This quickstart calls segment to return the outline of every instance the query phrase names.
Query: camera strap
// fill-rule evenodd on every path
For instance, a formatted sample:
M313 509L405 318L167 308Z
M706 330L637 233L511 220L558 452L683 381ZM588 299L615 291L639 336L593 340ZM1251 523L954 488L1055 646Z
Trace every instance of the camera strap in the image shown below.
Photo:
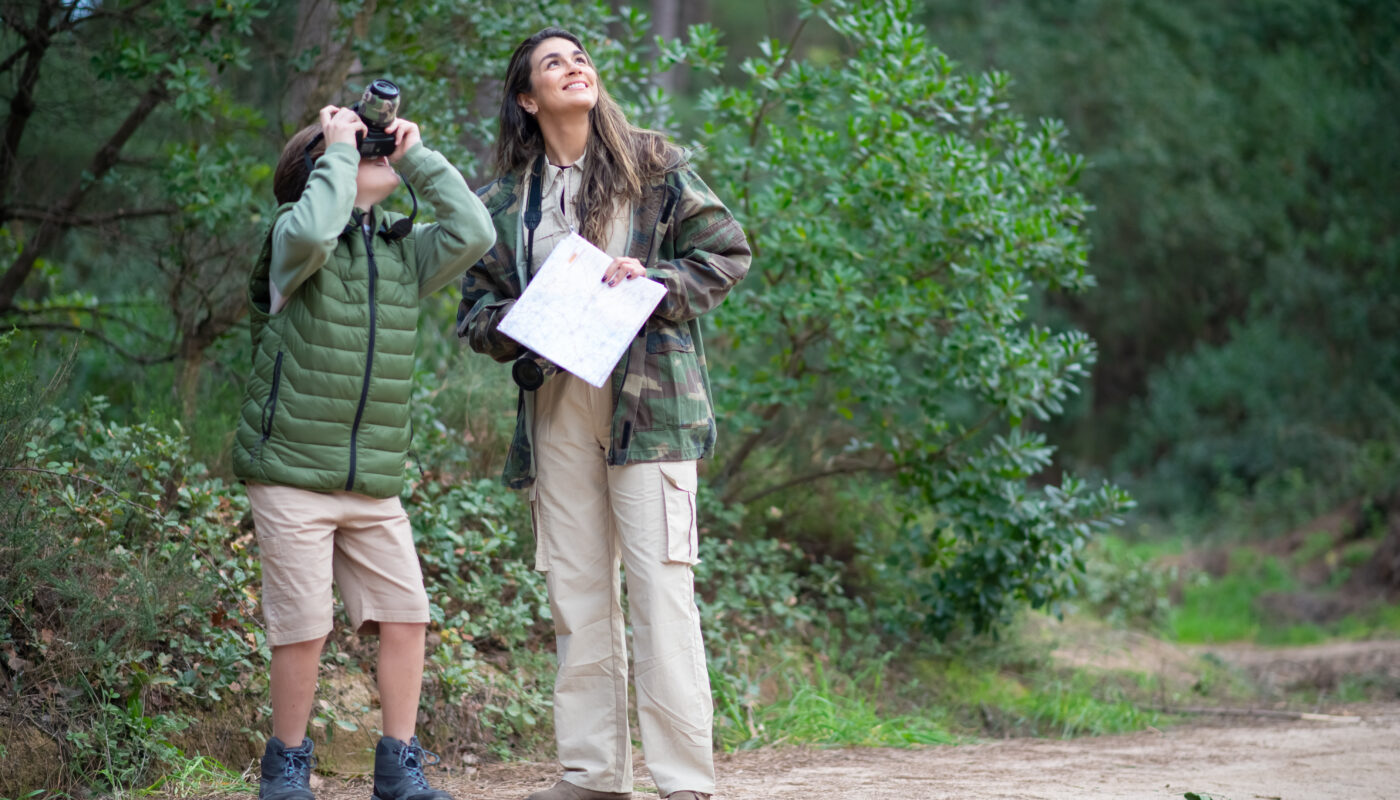
M324 139L324 134L319 132L308 142L303 151L303 156L308 179L314 167L314 160L311 154L316 145Z
M542 220L542 179L545 157L542 153L535 161L532 168L526 202L526 209L523 215L523 221L527 230L526 267L527 276L533 265L533 248L535 231Z

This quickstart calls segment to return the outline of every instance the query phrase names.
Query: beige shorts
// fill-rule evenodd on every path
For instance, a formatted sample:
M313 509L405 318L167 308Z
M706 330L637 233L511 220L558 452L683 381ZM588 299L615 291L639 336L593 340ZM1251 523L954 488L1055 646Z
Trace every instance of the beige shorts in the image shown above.
M332 583L337 585L353 629L362 634L377 634L379 622L428 623L428 600L409 521L398 497L380 499L349 492L322 493L289 487L249 483L247 487L260 550L262 567L262 605L270 645L277 646L316 639L327 635L333 628Z

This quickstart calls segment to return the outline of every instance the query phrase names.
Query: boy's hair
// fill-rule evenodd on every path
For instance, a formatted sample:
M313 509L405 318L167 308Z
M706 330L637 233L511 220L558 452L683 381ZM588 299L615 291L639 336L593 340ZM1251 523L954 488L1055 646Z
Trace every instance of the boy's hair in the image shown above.
M307 143L322 131L319 121L311 124L294 134L284 148L273 175L273 191L278 203L283 204L297 201L301 197L309 177L305 154ZM325 152L326 144L323 137L313 148L310 155L313 162Z

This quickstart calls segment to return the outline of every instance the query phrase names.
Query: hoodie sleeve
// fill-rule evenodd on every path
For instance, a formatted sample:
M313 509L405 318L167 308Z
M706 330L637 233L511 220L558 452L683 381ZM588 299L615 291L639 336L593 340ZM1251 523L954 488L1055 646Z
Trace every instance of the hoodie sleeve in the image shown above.
M399 162L403 175L433 208L438 222L415 225L413 234L416 240L416 267L419 277L420 297L424 297L453 281L482 257L495 241L495 232L490 217L480 199L471 191L462 175L439 153L419 144L408 150Z
M330 144L314 165L302 196L274 223L270 275L274 314L296 289L325 264L333 252L338 238L351 216L354 205L359 156L354 146L347 143Z

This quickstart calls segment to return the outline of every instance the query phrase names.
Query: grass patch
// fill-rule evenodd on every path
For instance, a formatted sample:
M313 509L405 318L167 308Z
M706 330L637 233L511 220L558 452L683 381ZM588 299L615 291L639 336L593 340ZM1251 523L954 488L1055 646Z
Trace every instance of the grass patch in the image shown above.
M1217 578L1202 573L1189 577L1183 585L1181 601L1169 613L1168 628L1176 640L1187 643L1215 643L1243 640L1260 640L1261 635L1295 639L1299 643L1318 640L1302 630L1294 631L1274 629L1261 616L1256 606L1256 598L1268 592L1290 592L1298 589L1297 581L1281 559L1249 548L1239 548L1230 553L1227 573Z
M1335 625L1335 636L1352 640L1400 636L1400 605L1386 604L1371 609L1362 613L1349 615Z
M1214 644L1238 641L1277 646L1301 646L1337 639L1355 640L1400 635L1400 606L1381 603L1330 621L1311 622L1275 618L1261 610L1259 599L1265 596L1307 592L1324 598L1337 596L1351 568L1374 552L1375 542L1368 540L1329 550L1322 548L1317 537L1310 535L1299 550L1289 557L1275 556L1246 546L1231 551L1226 574L1217 577L1201 572L1184 577L1180 585L1180 600L1169 609L1166 629L1177 641L1190 644ZM1306 587L1295 571L1322 558L1336 563L1336 570L1324 586Z
M257 785L246 781L241 774L208 757L195 756L173 766L170 772L138 794L145 795L154 795L164 798L199 798L221 797L226 795L256 793L258 789Z
M1134 731L1158 724L1161 715L1146 708L1152 692L1151 680L1145 676L1036 667L1018 674L993 665L977 665L954 661L943 665L945 688L950 701L976 711L986 734L1067 737L1083 735L1101 735Z
M777 671L772 701L761 701L759 686L754 682L744 684L730 676L712 673L717 701L716 736L726 751L778 745L804 745L822 747L907 747L951 743L956 738L946 730L940 710L916 709L902 713L891 710L896 704L884 687L885 663L876 664L854 677L829 669L818 659L805 664L790 660Z

